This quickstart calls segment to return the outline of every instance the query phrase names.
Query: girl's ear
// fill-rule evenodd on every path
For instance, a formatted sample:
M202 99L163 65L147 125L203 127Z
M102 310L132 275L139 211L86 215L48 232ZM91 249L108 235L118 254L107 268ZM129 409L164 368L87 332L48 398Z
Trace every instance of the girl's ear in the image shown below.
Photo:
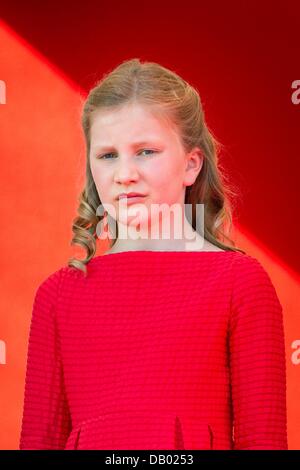
M188 186L192 185L195 181L202 168L204 160L204 154L200 148L197 147L187 154L187 160L185 184Z

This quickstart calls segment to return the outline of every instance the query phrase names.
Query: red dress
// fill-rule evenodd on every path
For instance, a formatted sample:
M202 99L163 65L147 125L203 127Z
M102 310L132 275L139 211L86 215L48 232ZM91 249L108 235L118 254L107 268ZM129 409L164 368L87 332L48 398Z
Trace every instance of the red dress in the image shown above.
M64 266L45 279L37 289L33 306L29 340L20 449L134 449L138 450L207 449L287 449L286 374L284 332L282 308L269 276L258 260L248 255L231 251L206 252L128 251L93 258L89 263L87 279L74 268Z

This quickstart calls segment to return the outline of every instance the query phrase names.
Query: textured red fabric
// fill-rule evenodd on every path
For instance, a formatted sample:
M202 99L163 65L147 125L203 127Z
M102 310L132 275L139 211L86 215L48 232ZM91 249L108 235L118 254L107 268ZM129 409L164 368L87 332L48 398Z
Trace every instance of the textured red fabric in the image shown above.
M33 307L29 340L20 449L167 449L287 449L286 402L286 373L283 312L274 287L267 272L256 258L235 251L201 252L128 251L93 258L88 265L88 275L85 279L81 272L66 265L49 276L37 287Z

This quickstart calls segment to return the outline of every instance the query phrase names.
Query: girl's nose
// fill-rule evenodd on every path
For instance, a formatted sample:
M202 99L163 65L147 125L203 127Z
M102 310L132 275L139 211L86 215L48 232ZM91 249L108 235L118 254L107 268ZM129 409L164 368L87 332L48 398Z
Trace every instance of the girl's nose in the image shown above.
M127 182L136 181L138 177L138 172L136 167L133 163L129 164L128 162L124 162L124 163L119 162L118 166L115 169L115 173L114 178L115 182L126 184Z

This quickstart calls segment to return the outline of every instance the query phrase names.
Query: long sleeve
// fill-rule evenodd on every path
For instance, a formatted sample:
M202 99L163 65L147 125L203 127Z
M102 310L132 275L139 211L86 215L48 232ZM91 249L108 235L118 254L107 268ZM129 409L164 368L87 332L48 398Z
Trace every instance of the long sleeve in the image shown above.
M59 291L61 271L57 271L40 284L36 292L33 305L29 337L22 423L19 446L19 450L63 449L71 428L71 421L64 389L63 371L60 350L60 344L56 327L55 306Z
M258 260L247 255L237 259L234 268L234 277L229 334L229 347L232 407L234 432L234 449L288 450L287 433L286 384L286 365L283 318L282 307L277 296L275 289L268 274Z

